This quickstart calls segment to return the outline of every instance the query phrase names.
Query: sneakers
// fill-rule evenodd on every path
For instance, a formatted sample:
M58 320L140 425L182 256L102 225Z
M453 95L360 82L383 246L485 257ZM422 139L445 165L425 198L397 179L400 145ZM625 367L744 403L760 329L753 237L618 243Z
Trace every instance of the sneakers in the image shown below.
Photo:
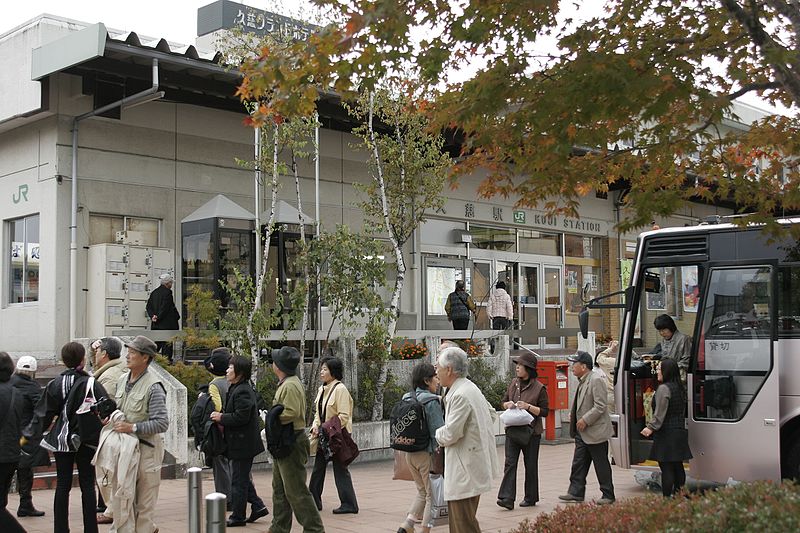
M498 499L496 503L497 503L497 505L504 508L508 510L513 510L514 508L514 503L512 500L502 499Z
M262 517L267 516L269 512L266 506L259 510L253 510L250 515L246 520L247 523L252 523L256 521Z
M558 496L559 500L566 502L583 502L585 498L576 496L568 493L567 494Z
M596 501L596 505L600 506L603 505L609 505L614 503L616 499L613 499L604 497Z

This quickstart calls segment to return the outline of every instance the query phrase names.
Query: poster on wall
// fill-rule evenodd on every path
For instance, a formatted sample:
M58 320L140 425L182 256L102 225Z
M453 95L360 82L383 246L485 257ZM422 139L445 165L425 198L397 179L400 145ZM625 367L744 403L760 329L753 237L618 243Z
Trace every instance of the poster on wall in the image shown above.
M681 269L681 273L683 292L683 308L685 312L697 312L699 296L698 273L698 266L683 266Z
M656 273L662 281L660 284L660 290L658 293L652 292L646 292L646 302L647 310L663 311L667 309L667 291L666 274L664 268L655 269L654 273Z
M566 270L566 284L567 292L573 294L578 292L578 270Z

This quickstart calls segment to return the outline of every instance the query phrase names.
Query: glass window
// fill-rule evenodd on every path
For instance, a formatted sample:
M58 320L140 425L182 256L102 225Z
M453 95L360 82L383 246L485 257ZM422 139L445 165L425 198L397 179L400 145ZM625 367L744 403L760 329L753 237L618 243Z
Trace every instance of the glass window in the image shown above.
M757 267L716 269L711 271L709 286L702 310L702 341L698 350L695 373L694 413L696 418L735 421L743 416L770 370L772 358L771 319L770 301L771 297L771 267Z
M11 238L9 253L10 263L10 280L9 303L22 303L38 301L40 252L39 239L39 214L9 221L9 234Z
M569 257L584 258L600 260L601 256L601 239L593 237L587 237L575 235L564 235L565 245L565 256Z
M426 279L427 315L446 315L445 310L445 305L448 296L454 289L456 280L463 279L461 268L450 267L428 266L426 270Z
M471 225L469 230L472 237L472 246L481 249L504 251L514 251L516 248L516 236L514 228L496 228Z
M791 265L789 266L781 266L778 271L778 334L782 337L800 337L800 265Z
M556 256L561 256L561 235L544 233L534 230L519 230L519 252L526 253Z
M251 233L228 231L221 231L219 233L219 256L220 274L219 281L227 286L234 287L236 283L236 271L246 275L252 275L251 264L253 260L251 246ZM227 291L223 289L220 293L221 307L226 308L230 307L230 297Z

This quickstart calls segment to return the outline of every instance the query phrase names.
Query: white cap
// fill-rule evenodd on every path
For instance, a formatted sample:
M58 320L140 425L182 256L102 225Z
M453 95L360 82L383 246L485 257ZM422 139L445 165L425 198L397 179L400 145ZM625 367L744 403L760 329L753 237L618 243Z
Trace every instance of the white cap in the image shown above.
M38 363L36 359L31 356L21 356L18 360L16 366L16 370L25 370L34 372L37 371Z
M168 273L164 273L159 276L159 277L161 284L164 284L169 283L173 281L173 277L172 275Z

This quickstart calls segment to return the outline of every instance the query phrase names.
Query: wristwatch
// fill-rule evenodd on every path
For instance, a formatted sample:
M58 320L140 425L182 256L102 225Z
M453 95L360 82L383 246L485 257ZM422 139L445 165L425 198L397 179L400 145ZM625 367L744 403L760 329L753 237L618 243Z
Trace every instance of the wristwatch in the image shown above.
M134 423L132 426L132 431L133 433L137 433L137 424Z

